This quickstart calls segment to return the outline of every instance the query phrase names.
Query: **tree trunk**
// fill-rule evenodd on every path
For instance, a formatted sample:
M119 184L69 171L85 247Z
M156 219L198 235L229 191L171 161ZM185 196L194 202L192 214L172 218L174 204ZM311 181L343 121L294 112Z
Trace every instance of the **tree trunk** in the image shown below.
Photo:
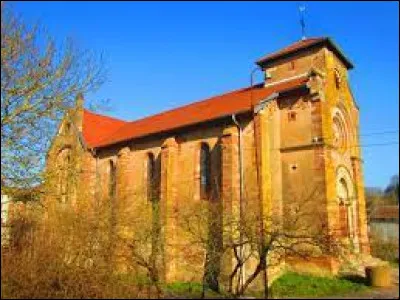
M233 287L233 280L237 273L237 272L239 269L241 265L241 263L237 263L233 271L230 275L229 281L229 285L228 292L231 293L232 293Z
M264 290L264 299L268 299L269 288L268 283L269 278L268 277L268 272L266 264L264 264L263 269L263 274ZM266 260L265 261L266 263Z
M237 294L238 296L243 295L243 294L248 287L250 285L263 269L266 264L265 259L266 261L266 257L262 257L259 262L256 268L250 277L245 281L244 285L240 288L238 293ZM268 292L268 287L267 289L267 294Z

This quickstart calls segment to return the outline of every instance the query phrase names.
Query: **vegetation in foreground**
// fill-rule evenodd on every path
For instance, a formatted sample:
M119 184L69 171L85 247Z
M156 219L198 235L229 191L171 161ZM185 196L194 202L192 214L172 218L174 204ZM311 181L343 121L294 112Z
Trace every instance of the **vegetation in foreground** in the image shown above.
M273 284L271 289L272 296L275 298L298 297L310 297L333 296L341 295L358 292L367 291L369 288L362 282L357 282L349 279L332 277L334 278L305 275L289 272L277 279Z
M379 258L383 260L387 261L393 265L399 265L399 245L398 240L392 240L386 241L382 239L378 236L371 236L370 239L371 254L375 257Z
M271 289L271 298L319 297L326 296L335 296L348 294L368 291L369 287L364 284L341 278L330 278L318 277L293 273L287 273L274 282ZM113 284L108 284L102 288L109 290L104 293L111 297L128 298L133 296L138 298L147 296L149 291L149 286L145 284L139 284L135 287L129 286L125 281L120 278L113 278ZM185 282L179 282L163 286L162 298L199 298L202 293L202 287L201 283ZM205 298L229 298L230 296L224 292L218 293L208 290L205 292ZM8 298L11 292L10 287L5 286L2 281L2 293L4 298ZM250 293L251 296L262 297L262 293ZM59 298L63 298L63 294L58 294ZM96 292L94 295L100 296Z
M304 275L292 272L288 272L276 280L272 285L270 289L270 298L284 298L309 297L311 298L327 296L336 296L348 294L368 291L369 287L361 280L356 281L351 279L332 277L334 278L321 277L308 275ZM164 287L165 296L173 298L196 298L200 297L202 290L201 283L181 282L168 285ZM229 295L223 292L218 294L210 290L206 294L206 298L229 298ZM263 292L249 292L249 296L253 296L257 298L263 298Z

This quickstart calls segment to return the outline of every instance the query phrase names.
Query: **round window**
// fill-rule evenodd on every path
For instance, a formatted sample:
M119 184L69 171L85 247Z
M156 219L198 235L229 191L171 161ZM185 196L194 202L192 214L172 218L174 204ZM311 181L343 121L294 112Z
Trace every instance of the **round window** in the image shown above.
M337 113L333 119L333 145L336 147L343 149L347 146L346 143L347 138L346 133L346 129L345 124L342 118L339 114L338 115Z

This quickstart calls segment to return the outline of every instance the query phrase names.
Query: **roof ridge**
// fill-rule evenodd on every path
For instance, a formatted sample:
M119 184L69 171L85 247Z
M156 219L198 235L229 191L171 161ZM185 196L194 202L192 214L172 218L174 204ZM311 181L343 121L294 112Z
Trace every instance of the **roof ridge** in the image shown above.
M147 119L155 118L181 109L184 108L194 106L204 102L214 100L219 97L227 96L228 95L241 93L251 88L251 86L247 86L247 87L237 89L227 92L215 95L202 100L198 100L182 106L167 110L151 115L145 117L130 121L125 121L125 124L118 128L114 131L109 134L98 141L98 144L100 144L104 141L105 141L111 136L115 133L119 131L124 129L126 127L134 125L136 123L142 122ZM258 83L253 85L253 87L259 87L263 84L262 83Z
M254 92L253 102L264 98L274 91L284 90L293 86L298 86L305 83L306 75L270 87L266 87L261 83L251 86L234 90L230 92L218 95L180 107L126 123L111 133L96 142L95 148L102 147L125 141L134 137L136 138L158 132L162 132L178 128L211 120L235 113L251 110L250 93ZM228 99L232 102L228 104L223 101ZM132 133L134 128L137 134Z
M201 100L197 100L193 102L191 102L187 104L170 109L165 110L155 114L146 116L141 118L130 121L127 121L127 124L132 124L136 122L141 121L145 119L155 117L161 115L188 107L202 103L208 101L213 100L219 97L227 96L228 95L241 93L246 91L250 89L251 87L252 86L248 86L246 87L245 87L223 93L218 94ZM262 86L262 83L258 83L253 85L253 88Z
M266 55L265 55L256 61L258 62L262 61L265 59L269 57L272 57L284 52L289 51L291 51L293 47L302 44L309 42L307 43L317 43L328 39L328 37L312 37L302 40L291 43L285 47L283 48L281 48Z
M107 115L100 114L98 113L85 108L84 107L84 112L94 115L105 118L112 119L112 120L121 122L125 123L129 123L131 121L128 121L120 119Z

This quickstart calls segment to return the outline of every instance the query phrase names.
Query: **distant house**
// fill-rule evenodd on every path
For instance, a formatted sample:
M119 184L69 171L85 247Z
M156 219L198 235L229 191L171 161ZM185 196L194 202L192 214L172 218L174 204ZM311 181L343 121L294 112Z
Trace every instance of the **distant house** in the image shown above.
M26 215L33 212L38 206L38 201L40 193L41 186L40 185L30 188L8 188L6 194L2 189L1 200L1 245L4 246L8 245L8 242L13 238L13 234L11 231L11 224L16 216Z
M396 240L398 241L399 237L399 205L386 205L384 206L378 206L375 210L371 212L369 226L371 236L372 235L380 237L385 241Z
M8 239L9 237L9 229L7 224L8 220L9 210L9 204L10 200L8 195L1 194L1 245L4 245Z

